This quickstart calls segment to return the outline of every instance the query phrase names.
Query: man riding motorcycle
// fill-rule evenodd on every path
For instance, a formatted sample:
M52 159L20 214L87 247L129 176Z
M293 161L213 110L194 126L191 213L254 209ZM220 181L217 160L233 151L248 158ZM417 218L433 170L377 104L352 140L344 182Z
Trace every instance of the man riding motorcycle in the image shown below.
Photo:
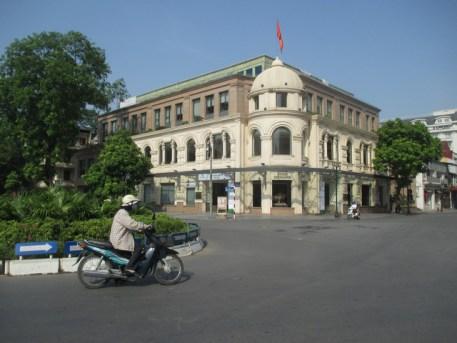
M123 197L121 207L114 216L110 234L110 241L115 249L130 252L131 256L127 265L125 268L125 272L131 274L135 274L135 265L141 254L141 245L134 240L133 231L139 232L143 230L148 226L143 223L135 221L130 215L130 212L138 207L139 199L133 195L129 194Z
M354 219L360 219L360 209L356 201L353 201L351 206L350 207L348 211L348 216Z

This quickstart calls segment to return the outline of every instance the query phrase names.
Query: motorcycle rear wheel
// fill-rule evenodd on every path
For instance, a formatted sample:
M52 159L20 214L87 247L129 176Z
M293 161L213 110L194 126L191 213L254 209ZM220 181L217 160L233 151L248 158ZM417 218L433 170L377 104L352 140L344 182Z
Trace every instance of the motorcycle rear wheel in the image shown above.
M99 266L100 256L90 255L83 258L79 264L78 269L78 277L80 281L86 288L91 289L97 289L102 287L110 280L106 278L100 278L88 276L84 275L84 271L92 271L99 270L99 271L106 270L110 270L111 266L110 262L104 259Z
M153 274L154 278L162 285L171 285L175 284L179 282L182 276L184 269L182 260L178 256L174 255L170 255L158 261L155 267Z

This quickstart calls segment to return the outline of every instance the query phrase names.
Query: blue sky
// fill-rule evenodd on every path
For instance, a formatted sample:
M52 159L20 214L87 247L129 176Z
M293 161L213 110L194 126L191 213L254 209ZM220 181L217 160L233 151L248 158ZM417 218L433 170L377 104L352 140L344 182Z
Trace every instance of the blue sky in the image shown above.
M15 39L19 39L36 32L49 31L65 32L75 30L83 33L105 52L112 71L111 80L123 77L131 95L136 95L264 54L276 57L279 53L275 30L276 20L280 21L285 45L282 57L284 61L311 73L355 94L359 98L381 109L381 120L397 117L406 117L429 114L433 111L457 107L457 0L408 1L404 0L288 1L259 1L217 0L209 1L65 0L19 0L9 1L5 0L0 3L0 54Z

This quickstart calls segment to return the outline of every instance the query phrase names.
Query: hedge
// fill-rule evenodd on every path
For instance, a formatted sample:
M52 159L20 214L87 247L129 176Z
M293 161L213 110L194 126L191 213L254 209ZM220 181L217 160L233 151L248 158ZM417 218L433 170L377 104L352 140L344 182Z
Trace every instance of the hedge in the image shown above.
M14 247L17 242L37 241L48 241L53 240L58 241L60 247L59 252L63 251L63 245L65 241L88 239L108 240L113 217L108 218L101 218L78 221L66 222L64 220L48 218L41 221L31 220L18 221L12 220L4 221L0 221L0 258L10 259L15 257L14 252ZM156 218L156 234L166 234L187 231L187 224L178 219L169 217L165 214L159 214ZM134 214L134 218L147 224L152 223L152 218L151 214Z

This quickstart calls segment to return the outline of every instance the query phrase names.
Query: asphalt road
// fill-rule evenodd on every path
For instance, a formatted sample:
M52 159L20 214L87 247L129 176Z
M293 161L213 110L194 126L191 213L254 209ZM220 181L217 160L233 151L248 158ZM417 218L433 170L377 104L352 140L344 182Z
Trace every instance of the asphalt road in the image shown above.
M0 277L0 342L292 342L457 342L457 213L406 215L366 215L359 221L328 218L302 217L291 219L239 219L235 221L195 219L202 227L202 235L209 243L198 255L184 258L186 276L182 283L174 286L162 286L150 280L141 283L107 287L99 290L86 290L73 273L49 276Z

